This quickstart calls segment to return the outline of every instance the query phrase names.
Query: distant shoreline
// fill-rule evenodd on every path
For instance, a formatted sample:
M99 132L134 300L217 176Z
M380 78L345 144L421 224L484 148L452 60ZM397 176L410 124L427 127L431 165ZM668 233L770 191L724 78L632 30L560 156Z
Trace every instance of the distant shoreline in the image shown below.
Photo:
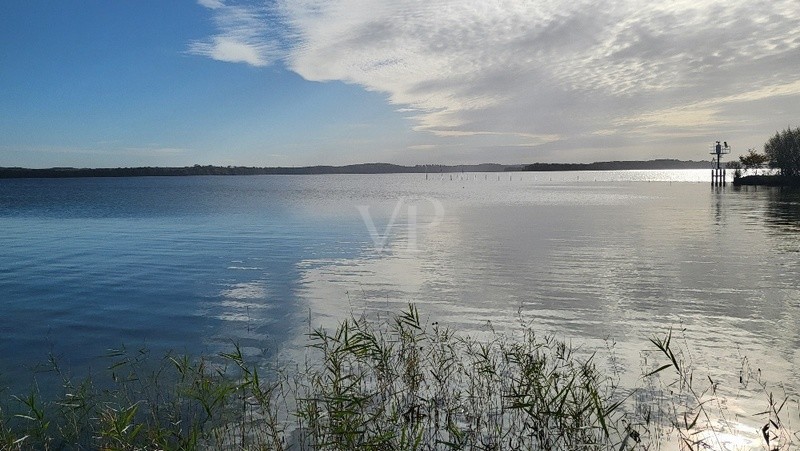
M531 171L583 171L628 170L701 169L709 168L709 163L705 161L685 161L666 159L644 161L617 161L586 163L537 163L525 165L507 165L491 163L468 165L423 165L407 166L384 163L370 163L339 166L269 167L257 167L198 165L182 167L129 167L107 168L81 168L65 167L38 169L15 167L0 167L0 179L21 178L63 178L108 177L178 176L227 175L301 175L427 173Z

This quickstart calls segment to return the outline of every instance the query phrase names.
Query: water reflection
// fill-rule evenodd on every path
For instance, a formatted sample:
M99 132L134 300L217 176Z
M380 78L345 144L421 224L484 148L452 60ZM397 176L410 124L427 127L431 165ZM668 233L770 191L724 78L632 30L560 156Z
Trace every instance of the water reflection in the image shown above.
M800 387L800 285L799 241L800 205L797 192L761 189L708 191L705 169L681 183L669 183L678 171L597 173L576 182L575 173L517 174L502 177L467 175L426 180L423 175L142 180L144 187L131 180L70 182L67 187L98 199L65 202L20 185L23 200L16 211L0 210L0 222L6 232L0 239L0 282L7 297L0 320L0 354L14 364L44 348L35 342L52 330L58 345L75 353L98 356L109 343L149 340L156 345L199 353L226 350L236 341L249 353L264 356L263 349L305 344L307 325L334 324L352 312L396 312L409 302L419 303L420 313L468 334L486 333L489 323L498 330L516 328L520 313L543 333L552 332L581 343L588 352L615 340L620 358L636 380L641 351L652 334L674 327L696 351L696 362L729 387L736 387L743 354L772 380ZM435 224L436 210L427 199L440 199L445 211L437 226L411 230L409 224ZM744 399L741 412L761 411L760 399ZM138 196L138 203L117 202L130 191ZM358 207L370 207L366 219ZM389 228L396 206L400 213Z
M799 238L797 234L800 230L800 190L787 188L773 188L768 190L768 195L765 220L767 224L780 228L782 234L786 240L796 243Z
M488 333L489 324L498 331L513 332L521 315L540 331L578 340L587 352L605 348L608 340L616 342L617 356L627 370L626 383L637 384L642 350L648 347L648 338L671 327L680 331L685 344L694 352L694 363L721 384L720 396L731 396L730 409L741 413L741 422L753 432L756 425L746 417L763 409L763 398L745 394L738 384L743 355L773 381L797 388L799 376L792 370L800 361L797 325L800 321L800 291L796 258L774 256L776 244L797 241L797 198L769 198L766 191L709 190L705 184L576 184L565 186L533 183L500 189L473 180L455 192L431 183L417 187L427 195L441 199L447 213L438 226L417 234L418 252L409 252L402 231L392 237L386 252L324 262L306 261L301 265L303 288L298 294L329 325L349 311L378 313L396 312L407 302L416 302L423 314L473 337Z

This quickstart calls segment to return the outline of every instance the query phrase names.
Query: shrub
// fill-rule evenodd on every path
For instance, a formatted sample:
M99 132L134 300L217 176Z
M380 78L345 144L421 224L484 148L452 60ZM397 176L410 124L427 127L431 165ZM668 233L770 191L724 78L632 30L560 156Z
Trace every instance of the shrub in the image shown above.
M777 133L764 145L764 151L769 159L770 167L779 169L782 175L789 176L800 176L800 128L788 129Z

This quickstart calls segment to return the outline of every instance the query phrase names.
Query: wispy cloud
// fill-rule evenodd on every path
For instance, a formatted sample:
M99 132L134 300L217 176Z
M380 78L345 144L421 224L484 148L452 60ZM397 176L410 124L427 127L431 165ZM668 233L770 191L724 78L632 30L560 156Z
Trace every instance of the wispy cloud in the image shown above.
M189 46L189 53L208 57L220 61L235 63L244 63L258 67L268 66L281 56L278 41L275 33L271 30L269 20L271 9L262 5L246 4L228 4L220 0L198 0L199 4L213 11L212 15L218 33L205 40L192 42Z
M201 5L211 9L216 9L224 7L224 4L222 0L198 0L198 3Z
M710 126L723 127L727 124L722 114L725 110L733 108L746 109L750 103L771 99L776 100L782 97L795 97L800 96L800 79L789 83L785 83L760 87L755 89L734 94L715 98L708 98L693 102L686 103L679 106L656 110L619 119L613 123L618 127L626 127L634 124L640 127L646 127L648 132L652 132L653 127L683 127L687 129L696 129L703 126Z
M776 96L800 99L800 10L796 0L676 0L659 4L642 0L623 0L601 5L595 0L506 1L460 0L282 0L274 6L267 21L256 9L228 6L214 0L204 0L200 3L212 8L221 33L207 42L192 45L195 52L226 61L241 61L260 66L281 57L290 69L311 81L343 81L385 94L401 113L414 119L417 129L445 137L479 137L483 146L490 137L502 146L540 146L552 149L571 146L635 146L644 130L658 129L662 137L693 137L714 130L733 134L742 129L742 118L729 110L747 102L768 100ZM283 55L262 30L278 27L285 42ZM788 117L798 117L798 108L772 111L781 126Z

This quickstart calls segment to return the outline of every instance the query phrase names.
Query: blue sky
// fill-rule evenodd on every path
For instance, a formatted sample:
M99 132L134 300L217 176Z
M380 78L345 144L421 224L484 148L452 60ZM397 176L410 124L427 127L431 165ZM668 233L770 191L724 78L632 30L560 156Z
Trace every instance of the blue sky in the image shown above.
M800 125L800 11L795 0L759 1L750 0L645 2L640 0L586 1L285 0L271 1L27 1L0 2L0 166L52 167L63 166L99 167L202 164L280 166L384 161L402 164L611 160L656 158L707 159L706 148L712 140L728 140L737 152L760 147L775 130Z

